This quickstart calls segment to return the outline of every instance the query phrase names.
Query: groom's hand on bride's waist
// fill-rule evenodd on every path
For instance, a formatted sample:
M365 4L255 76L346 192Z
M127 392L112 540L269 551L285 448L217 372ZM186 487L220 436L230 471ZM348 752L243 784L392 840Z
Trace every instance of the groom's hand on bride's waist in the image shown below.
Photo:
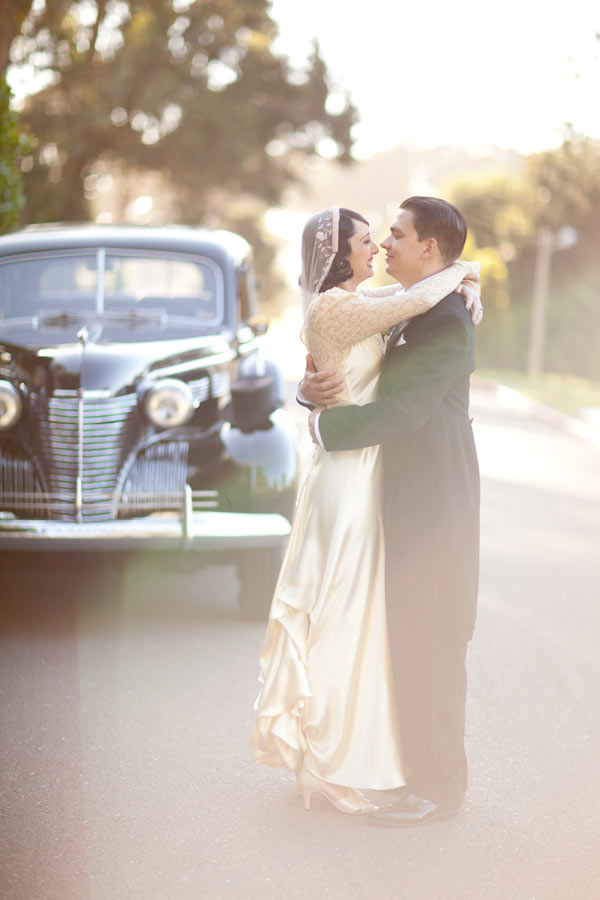
M299 387L298 399L306 405L325 407L334 404L343 387L343 381L334 370L328 369L317 372L312 356L308 354L306 358L306 367L304 375Z

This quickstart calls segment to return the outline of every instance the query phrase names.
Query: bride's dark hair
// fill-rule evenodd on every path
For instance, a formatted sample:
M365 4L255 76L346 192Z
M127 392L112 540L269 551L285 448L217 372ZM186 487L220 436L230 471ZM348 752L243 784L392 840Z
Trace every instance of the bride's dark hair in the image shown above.
M347 258L351 251L349 239L355 232L355 221L359 221L369 225L368 221L361 214L346 208L339 208L338 250L334 258L329 271L320 288L319 293L324 292L346 281L354 274L351 266Z

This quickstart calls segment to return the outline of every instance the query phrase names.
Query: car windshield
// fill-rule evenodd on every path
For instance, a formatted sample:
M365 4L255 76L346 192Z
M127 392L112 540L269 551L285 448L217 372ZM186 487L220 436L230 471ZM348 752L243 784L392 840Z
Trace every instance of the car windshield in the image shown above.
M218 325L223 318L223 282L221 269L214 261L205 257L151 252L99 249L92 251L38 254L10 258L0 264L0 319L8 320L43 313L77 313L90 311L106 315L160 310L169 317L192 319L203 325Z

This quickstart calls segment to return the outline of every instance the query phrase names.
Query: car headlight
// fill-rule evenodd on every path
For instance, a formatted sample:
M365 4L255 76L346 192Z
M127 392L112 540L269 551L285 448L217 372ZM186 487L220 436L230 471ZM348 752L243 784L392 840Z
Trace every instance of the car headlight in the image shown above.
M21 395L17 388L10 382L2 380L0 383L0 430L5 430L15 425L21 415L23 405Z
M142 405L147 418L156 426L162 428L173 428L184 424L191 418L194 408L192 391L186 383L173 379L167 379L158 382L150 387L143 396Z

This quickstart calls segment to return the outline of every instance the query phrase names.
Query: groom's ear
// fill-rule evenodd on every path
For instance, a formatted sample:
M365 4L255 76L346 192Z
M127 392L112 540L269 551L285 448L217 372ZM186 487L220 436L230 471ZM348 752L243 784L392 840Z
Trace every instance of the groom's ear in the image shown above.
M422 255L424 259L429 259L436 255L438 249L437 240L433 237L426 240L423 245Z

